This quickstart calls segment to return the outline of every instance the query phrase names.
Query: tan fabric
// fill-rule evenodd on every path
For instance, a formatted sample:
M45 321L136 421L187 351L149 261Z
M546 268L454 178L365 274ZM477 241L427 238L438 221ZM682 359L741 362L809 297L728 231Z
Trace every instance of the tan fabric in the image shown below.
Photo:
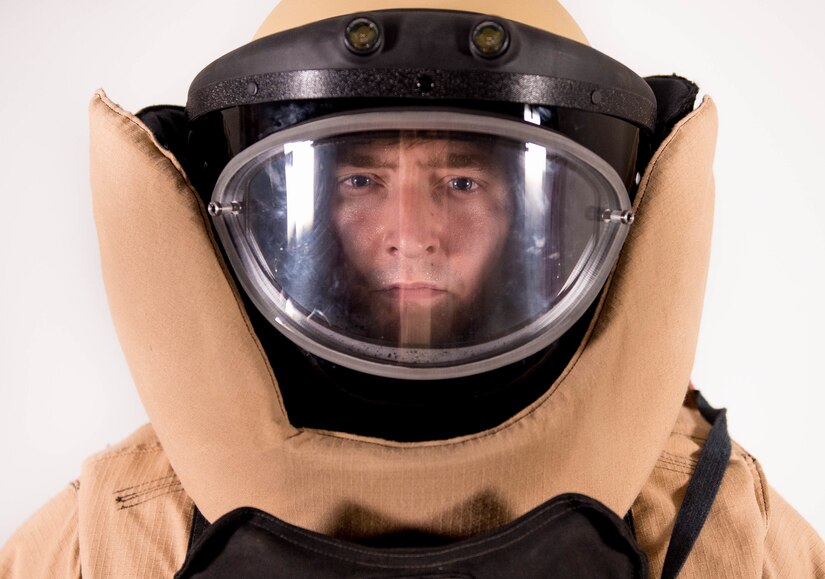
M75 481L47 503L24 524L7 542L0 551L0 578L38 579L43 578L81 578L78 520L78 502L77 498L79 483Z
M765 557L765 539L767 523L766 483L754 459L734 443L731 457L721 488L702 531L680 577L758 577ZM696 409L685 407L648 481L633 506L633 510L638 542L648 555L651 568L655 575L660 574L678 510L684 497L688 483L695 469L699 454L710 430ZM801 577L807 575L788 575Z
M353 13L400 8L436 9L465 11L498 16L533 26L588 45L586 37L580 28L563 6L554 0L521 0L517 2L503 3L499 0L311 0L312 10L307 10L307 0L281 0L261 25L254 37L256 39L285 30L327 18Z
M98 93L91 104L92 182L104 277L117 330L140 394L161 443L187 491L210 521L240 505L254 505L299 526L343 536L374 535L403 527L459 536L486 530L518 516L557 494L574 490L593 497L623 514L638 494L668 436L683 397L693 359L706 274L712 215L712 161L716 122L715 108L710 99L679 124L654 157L636 198L636 220L590 334L562 376L540 400L496 429L452 440L417 443L398 443L336 433L294 429L288 422L273 375L216 250L202 207L171 154L159 148L138 120ZM673 215L692 215L674 227Z
M93 457L84 465L79 502L76 484L68 488L32 518L0 552L0 577L23 578L79 577L81 559L85 578L114 577L169 578L183 562L191 525L192 503L182 490L151 428L147 426L119 445ZM729 467L706 524L679 579L713 578L825 578L825 545L809 525L768 486L757 462L735 444ZM694 408L684 407L650 477L632 508L638 540L649 556L653 578L659 576L675 516L709 428Z
M120 578L169 579L180 568L186 553L194 506L174 474L152 429L147 425L119 444L85 461L80 481L76 481L45 506L11 538L0 554L0 578L81 578Z
M773 489L768 487L765 497L768 508L768 527L765 542L765 557L763 563L762 574L765 579L775 579L789 577L825 577L825 550L822 539L812 527Z
M770 488L757 461L734 442L730 460L722 484L703 529L680 575L680 579L717 577L734 578L746 577L797 578L825 577L825 545L813 529ZM638 542L648 555L652 577L659 577L677 513L709 431L709 426L694 407L685 406L648 480L632 508Z
M81 538L81 564L84 577L141 577L172 578L185 557L194 506L168 462L151 428L146 426L118 445L84 462L81 479L79 529Z

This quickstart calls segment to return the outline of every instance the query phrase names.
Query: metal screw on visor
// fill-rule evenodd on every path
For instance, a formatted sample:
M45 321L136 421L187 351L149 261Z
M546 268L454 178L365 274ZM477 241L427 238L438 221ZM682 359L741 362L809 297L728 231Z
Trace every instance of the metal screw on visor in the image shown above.
M225 205L214 201L209 203L207 209L208 213L214 217L220 216L225 213L229 212L235 214L241 213L242 205L240 202L233 202Z
M475 26L471 34L471 47L476 54L484 58L496 58L505 52L509 45L509 35L505 28L497 22L491 21L484 21Z
M606 222L619 223L628 225L633 223L635 216L633 212L629 210L612 210L606 209L602 214L602 220Z
M361 17L353 20L349 23L345 31L345 42L348 49L353 52L360 55L364 55L372 53L380 46L381 40L381 33L380 29L376 23L369 19Z

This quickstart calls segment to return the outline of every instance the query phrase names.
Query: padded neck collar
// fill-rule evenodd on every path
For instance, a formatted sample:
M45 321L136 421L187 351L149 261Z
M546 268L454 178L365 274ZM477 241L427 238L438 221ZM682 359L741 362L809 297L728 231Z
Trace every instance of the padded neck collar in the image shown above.
M156 142L144 124L98 92L91 103L92 186L104 277L113 318L136 384L163 447L188 493L210 521L239 506L255 506L295 525L352 539L411 528L451 536L466 536L501 525L562 492L576 492L596 498L618 513L625 513L645 482L677 416L693 362L707 270L713 203L712 161L716 128L715 106L709 99L675 126L650 161L635 201L636 220L589 329L567 367L541 397L505 423L476 434L438 441L405 443L327 431L295 428L287 419L276 380L218 250L202 206L174 156Z

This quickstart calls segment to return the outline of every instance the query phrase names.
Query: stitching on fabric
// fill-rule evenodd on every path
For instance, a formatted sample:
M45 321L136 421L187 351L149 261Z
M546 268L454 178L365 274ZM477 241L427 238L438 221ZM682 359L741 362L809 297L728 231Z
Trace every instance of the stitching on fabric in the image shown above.
M706 442L707 438L703 437L697 436L688 432L679 432L674 430L671 434L676 435L682 436L699 442Z
M682 465L678 465L670 463L657 462L655 467L661 470L680 473L686 475L690 476L696 471Z
M663 460L658 460L656 464L660 466L665 469L677 469L681 472L686 472L692 474L696 470L690 466L678 463L665 461Z
M694 473L694 470L689 469L686 467L679 465L675 465L663 463L657 461L656 465L653 467L656 469L668 471L690 476Z
M228 274L228 270L221 256L211 232L203 207L198 198L197 194L182 169L170 158L171 152L165 150L156 140L150 130L132 115L127 114L108 99L104 99L100 92L96 92L94 96L110 110L122 118L127 120L149 137L156 149L173 168L178 176L182 181L185 188L190 195L190 201L194 201L205 233L210 242L215 257L233 296L235 304L240 314L247 331L268 371L270 382L275 394L284 419L288 421L286 411L276 379L257 337L253 330L241 303L238 291Z
M118 506L117 510L124 510L132 508L166 495L184 492L183 487L175 489L169 490L146 498L138 502L131 504L126 505L126 504Z
M125 492L131 489L126 489L113 493L115 496L115 503L127 503L134 502L140 499L147 497L151 498L159 494L164 494L172 489L183 489L181 482L176 477L168 482L156 483L152 486L141 488L132 492Z
M674 461L666 460L668 459L659 458L656 463L665 466L670 466L686 470L690 472L694 472L696 467L683 463Z
M671 464L683 467L690 469L695 469L697 463L692 463L675 458L667 456L661 456L656 460L667 464Z
M142 483L114 491L115 494L123 493L128 491L163 481L168 481L166 480L177 478L175 473L171 473L171 474L144 482Z
M683 462L692 466L695 466L698 461L694 458L689 457L682 454L678 454L671 452L666 451L668 450L663 450L662 455L674 460Z
M698 460L688 457L668 452L663 450L662 453L663 456L675 462L677 462L690 466L695 467L698 462Z
M182 485L178 482L174 482L168 484L151 488L139 493L133 493L126 495L115 497L115 503L126 503L133 502L139 498L159 492L162 494L170 489L178 487L182 489Z
M134 507L164 495L184 491L183 486L176 474L173 472L168 475L156 478L137 484L120 489L113 492L115 496L114 500L118 510L122 510Z
M600 319L611 288L607 284L603 299L599 306L592 323L579 348L568 366L544 396L536 405L517 419L484 432L467 439L453 442L448 441L432 444L409 443L409 446L388 444L374 440L366 440L359 438L347 438L322 430L305 429L300 432L311 432L319 436L353 441L358 443L394 449L405 448L459 447L494 435L513 427L530 416L544 406L561 386L564 381L575 368L581 359L581 355L588 344L596 325ZM696 119L705 116L707 103L711 101L706 97L700 106L674 126L666 140L661 146L652 160L639 187L639 192L634 203L634 211L638 208L647 191L647 186L660 160L681 132ZM612 285L613 275L622 259L626 260L626 252L622 250L607 283Z

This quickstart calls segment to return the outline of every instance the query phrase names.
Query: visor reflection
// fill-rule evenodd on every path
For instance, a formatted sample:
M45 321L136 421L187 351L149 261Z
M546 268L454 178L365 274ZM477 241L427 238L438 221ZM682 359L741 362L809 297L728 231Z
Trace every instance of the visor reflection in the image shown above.
M304 141L284 144L285 164L284 168L286 182L287 204L286 212L287 220L287 235L290 247L295 247L314 227L315 165L315 155L312 141Z

